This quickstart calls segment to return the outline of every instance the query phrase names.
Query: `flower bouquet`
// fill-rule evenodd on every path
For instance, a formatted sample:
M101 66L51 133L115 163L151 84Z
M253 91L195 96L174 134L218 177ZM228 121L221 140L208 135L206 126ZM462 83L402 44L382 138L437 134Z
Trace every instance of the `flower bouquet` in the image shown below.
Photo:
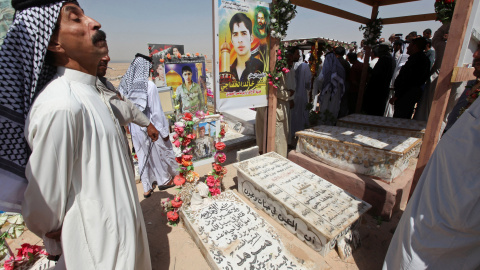
M437 14L436 20L442 22L442 24L446 24L451 22L453 15L455 7L456 0L436 0L435 5L434 3L435 10L436 16Z

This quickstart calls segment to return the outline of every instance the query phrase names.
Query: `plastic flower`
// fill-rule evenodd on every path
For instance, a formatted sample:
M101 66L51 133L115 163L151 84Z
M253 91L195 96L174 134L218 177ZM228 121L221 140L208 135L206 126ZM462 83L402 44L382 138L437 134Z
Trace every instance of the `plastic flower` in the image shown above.
M220 163L224 163L226 160L226 155L222 152L217 152L214 157L216 161L217 160Z
M182 135L184 131L184 129L185 128L176 126L175 125L174 130L178 135Z
M178 110L180 107L180 105L176 105L174 106L175 110Z
M216 178L215 180L214 176L211 175L207 177L206 182L207 186L209 187L213 187L215 186Z
M282 60L282 57L280 56L277 57L278 60Z
M186 147L182 152L185 154L187 154L194 149L191 147Z
M187 53L186 56L189 57L192 55L189 53Z
M171 201L171 203L174 208L178 208L182 206L183 202L179 196L176 196L174 200Z
M197 111L195 115L198 119L204 119L205 117L205 113L202 111Z
M214 163L213 165L213 169L218 173L219 172L221 172L223 167L221 165Z
M198 52L194 55L196 56L199 56L200 54Z
M173 136L173 139L176 140L180 137L179 136L176 132Z
M186 167L191 166L193 164L192 161L188 161L182 160L182 165Z
M273 86L271 85L273 85L273 81L269 81L269 83L268 81L269 85Z
M171 211L167 213L167 219L170 221L174 222L178 220L179 216L177 212L175 211Z
M182 175L177 175L175 176L173 181L175 185L180 186L184 184L186 180Z
M192 155L183 155L182 159L186 161L191 161L193 157Z
M160 63L164 63L164 59L162 57L160 60Z
M172 99L174 99L178 96L175 94L174 94L172 95Z
M181 59L179 58L181 58L181 54L179 53L177 53L177 58Z
M179 148L177 147L180 147L180 143L181 145L180 141L176 140L172 143L176 146L175 147Z
M189 182L193 182L198 181L199 177L200 178L199 174L195 172L192 170L188 172L186 176L186 180Z
M168 59L171 59L171 56L169 52L167 55L166 55Z
M222 137L225 136L225 132L226 134L225 129L222 128L220 132L220 134Z
M221 193L220 189L218 188L209 188L209 190L212 196L215 196Z
M193 140L195 139L195 134L191 133L193 134L189 134L185 137L188 139Z
M186 112L183 117L184 120L188 121L192 121L193 117L191 113L187 112Z
M185 138L182 143L182 146L187 146L191 143L191 139L187 138Z
M225 143L221 142L219 142L215 144L215 148L218 150L224 150L226 146Z
M180 164L182 163L183 158L181 157L175 157L176 162Z

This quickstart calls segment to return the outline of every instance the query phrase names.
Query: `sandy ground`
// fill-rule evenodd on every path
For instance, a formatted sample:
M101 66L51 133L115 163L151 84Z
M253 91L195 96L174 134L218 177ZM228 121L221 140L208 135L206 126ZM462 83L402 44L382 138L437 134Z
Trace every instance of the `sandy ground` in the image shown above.
M187 270L192 269L205 270L210 268L199 250L182 223L174 227L167 225L167 219L161 207L161 200L167 198L173 198L177 191L173 188L166 191L160 191L156 190L150 198L144 199L142 184L136 184L145 221L153 269L159 270L174 269ZM345 261L341 260L335 251L330 252L325 258L316 253L309 247L294 236L262 211L257 209L260 215L273 225L282 239L286 247L296 256L311 259L318 265L318 269L361 269L368 270L381 268L392 235L402 213L396 213L389 222L380 222L367 213L364 216L360 230L362 241L362 246L354 252L352 256ZM224 188L237 191L236 169L230 164L235 163L236 151L227 152L227 166L228 172L224 180ZM27 230L18 240L8 241L12 249L18 248L22 243L43 244L40 239ZM194 168L201 175L206 175L211 168L210 164ZM240 195L252 208L256 207Z

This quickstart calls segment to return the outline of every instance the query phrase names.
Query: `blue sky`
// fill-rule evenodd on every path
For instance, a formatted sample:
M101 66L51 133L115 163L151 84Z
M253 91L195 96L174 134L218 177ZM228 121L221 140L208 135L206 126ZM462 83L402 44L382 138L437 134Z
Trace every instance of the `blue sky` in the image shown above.
M112 62L130 62L137 52L147 54L147 43L178 44L185 44L185 52L206 54L210 59L213 54L212 19L212 0L207 0L78 0L87 15L99 21L107 35ZM303 8L297 7L298 14L294 20L290 23L286 39L317 37L326 37L349 42L361 40L362 34L358 29L361 24ZM384 18L429 13L434 13L434 0L422 0L417 2L380 7L379 12L379 17ZM431 21L425 22L391 25L384 26L382 37L387 37L393 33L401 33L405 35L412 31L417 31L420 35L425 28L430 28L434 31L441 26L440 22ZM318 2L348 11L369 18L371 14L371 7L354 0L315 0Z

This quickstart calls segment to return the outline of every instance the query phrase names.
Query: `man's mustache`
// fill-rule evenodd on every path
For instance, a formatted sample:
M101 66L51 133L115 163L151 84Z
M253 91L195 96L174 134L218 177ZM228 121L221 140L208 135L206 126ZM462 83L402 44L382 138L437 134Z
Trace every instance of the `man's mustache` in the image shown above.
M106 34L105 32L101 30L97 30L95 34L92 37L92 43L95 44L99 41L106 40Z

